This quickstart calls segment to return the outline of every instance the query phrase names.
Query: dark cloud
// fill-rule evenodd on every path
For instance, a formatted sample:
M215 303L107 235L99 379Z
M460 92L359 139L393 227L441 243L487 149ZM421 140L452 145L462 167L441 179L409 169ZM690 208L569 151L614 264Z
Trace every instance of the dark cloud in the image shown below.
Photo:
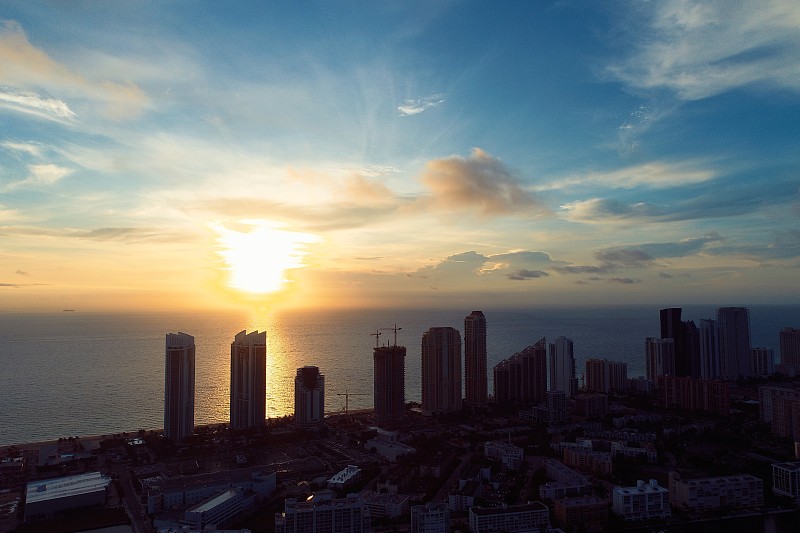
M640 249L613 248L599 251L594 254L596 259L606 264L618 265L627 267L632 266L638 266L652 262L653 258L652 256Z
M30 273L21 270L17 270L15 273L18 275L24 276L28 276L29 274Z
M661 272L658 274L660 279L672 279L673 277L673 276L664 272Z
M420 177L423 184L430 190L431 197L418 199L427 207L434 210L452 211L477 210L481 215L490 216L513 214L540 215L548 213L548 209L528 191L527 192L501 161L478 148L474 148L469 158L455 156L429 161Z
M641 280L637 280L630 278L610 278L606 281L612 282L610 283L629 284L637 283Z
M540 278L550 276L547 272L538 270L534 271L530 270L521 269L507 275L507 278L511 280L524 280Z
M613 265L603 265L599 266L587 265L573 265L571 266L563 266L555 267L552 269L559 273L566 274L597 273L604 273L615 268Z

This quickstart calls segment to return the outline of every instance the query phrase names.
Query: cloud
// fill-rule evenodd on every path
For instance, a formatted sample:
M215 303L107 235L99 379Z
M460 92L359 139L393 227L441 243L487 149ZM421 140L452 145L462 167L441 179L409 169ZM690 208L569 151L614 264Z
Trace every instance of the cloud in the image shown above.
M560 207L561 212L565 214L568 220L580 222L628 222L632 219L658 218L667 215L664 211L655 206L642 202L631 204L618 200L606 198L593 198L588 200L570 202Z
M427 207L434 210L453 211L477 210L480 214L486 216L522 213L536 215L546 214L547 210L532 194L526 191L501 161L493 157L479 148L474 148L469 158L456 156L428 161L420 177L423 184L429 189L431 197L419 199Z
M656 161L648 163L607 172L591 172L571 177L549 184L547 188L562 189L566 187L583 186L590 183L618 189L631 189L637 187L645 187L653 189L661 189L677 187L705 182L716 178L718 174L714 171L696 168L699 164L692 162L686 162L678 164Z
M598 273L604 273L616 268L616 265L601 265L597 266L593 265L577 265L559 266L552 268L557 272L564 274L575 274Z
M652 256L640 249L612 248L595 252L594 257L603 263L617 265L627 267L638 266L652 262L653 258Z
M436 107L446 101L443 94L435 94L427 97L420 97L415 99L407 100L401 105L397 106L398 113L402 116L410 116L419 114L429 109Z
M507 275L508 279L513 280L524 280L540 278L549 276L548 272L537 270L535 271L531 270L521 269Z
M15 273L15 274L23 276L28 276L29 274L30 273L21 270L17 270Z
M35 93L18 91L8 87L0 87L0 106L5 108L62 123L68 122L76 116L66 103L60 100L55 99L45 98Z
M44 97L40 93L61 94L74 100L87 101L91 107L99 103L102 114L109 118L118 119L136 117L149 101L140 87L128 82L121 83L103 79L89 79L50 58L45 52L31 44L21 26L16 21L3 21L0 25L0 105L9 109L32 114L45 118L64 121L75 118L75 113L62 99Z
M38 164L27 166L29 174L25 179L9 183L3 188L7 191L22 188L40 186L40 185L49 186L55 184L72 171L71 169L52 164Z
M22 152L34 157L41 157L42 153L41 146L37 144L32 143L28 143L9 141L3 141L0 145L7 149L18 152Z
M797 74L797 66L800 62L800 4L792 0L765 0L757 2L729 2L725 0L713 0L700 3L692 1L640 3L631 15L637 22L627 26L641 32L633 36L634 41L626 58L608 67L607 74L636 88L645 90L666 88L683 100L699 100L743 86L762 85L800 91L800 78Z
M641 281L636 279L628 278L609 278L607 281L611 283L624 284L631 284L638 283Z

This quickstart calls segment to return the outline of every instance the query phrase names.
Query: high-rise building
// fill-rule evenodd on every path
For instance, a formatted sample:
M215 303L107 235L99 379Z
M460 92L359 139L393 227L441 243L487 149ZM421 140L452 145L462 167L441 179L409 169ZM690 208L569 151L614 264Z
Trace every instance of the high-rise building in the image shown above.
M602 359L587 359L585 363L585 386L587 390L604 393L621 392L627 388L627 363Z
M780 346L780 356L781 364L792 365L796 367L800 367L800 329L785 327L779 332Z
M231 429L260 428L265 424L266 414L266 332L254 331L248 334L244 330L236 334L231 346L230 424Z
M422 409L429 412L449 412L461 409L462 401L461 368L461 340L459 331L451 327L433 327L423 334L421 343L422 363Z
M178 442L193 434L194 428L195 374L195 350L194 337L184 333L167 333L166 337L165 364L164 428L164 436L173 441Z
M699 343L699 376L703 379L715 379L720 377L718 336L717 327L717 322L713 319L700 320L698 329Z
M555 341L549 344L550 376L550 391L563 391L566 398L572 398L577 392L578 385L575 373L575 361L573 353L573 341L560 335Z
M511 403L515 402L539 404L545 400L547 389L547 354L546 339L542 338L537 343L502 361L493 368L494 382L494 398L496 403Z
M406 410L404 390L405 384L405 366L406 346L388 346L376 347L373 354L374 366L374 415L377 423L389 423L398 421L404 418Z
M766 377L770 376L775 373L774 362L774 353L771 348L761 347L754 347L752 350L752 358L751 373L753 376Z
M319 373L319 368L315 366L305 366L297 369L294 385L295 389L294 416L295 425L300 428L313 428L321 426L324 422L324 412L325 380L324 375Z
M464 319L464 351L465 359L464 366L465 388L465 403L472 405L486 405L488 396L487 387L487 355L486 332L486 317L481 311L474 311Z
M718 311L717 319L718 327L720 367L722 379L732 380L750 377L751 373L751 349L750 334L749 311L744 307L720 307Z
M672 338L654 339L656 338L647 338L645 342L646 354L646 363L647 379L655 381L657 377L666 375L675 376L675 361L674 342Z
M699 355L698 350L697 329L693 321L685 322L681 321L682 308L668 308L660 310L660 326L662 339L670 338L674 340L675 363L675 370L674 375L699 377L698 359Z

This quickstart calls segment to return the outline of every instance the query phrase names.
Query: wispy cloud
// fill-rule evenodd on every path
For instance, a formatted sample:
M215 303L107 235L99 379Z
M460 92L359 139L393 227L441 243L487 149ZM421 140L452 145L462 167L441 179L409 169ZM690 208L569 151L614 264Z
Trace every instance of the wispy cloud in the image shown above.
M431 197L419 199L427 207L433 210L458 211L476 210L480 215L491 216L523 213L529 216L538 216L549 214L549 210L532 194L524 189L521 184L502 162L479 148L474 148L470 157L453 156L429 161L420 177L423 184L430 190Z
M549 276L548 272L537 270L534 271L532 270L521 269L510 273L507 275L508 279L517 281L522 280L536 279Z
M148 102L148 98L138 86L129 82L118 82L105 79L90 79L54 60L46 53L29 42L27 36L19 23L7 20L0 23L0 98L6 108L33 114L53 120L63 120L75 118L75 113L62 99L42 97L40 93L67 95L71 100L88 100L93 108L98 103L102 114L111 119L122 119L136 116Z
M9 150L17 152L21 152L33 157L41 157L42 153L42 147L38 144L21 142L7 141L3 141L0 145Z
M444 94L435 94L430 96L407 100L401 105L397 106L398 113L402 116L409 116L419 114L429 109L436 107L445 102Z
M71 169L52 164L34 164L27 167L29 173L27 177L21 180L8 183L3 189L7 191L22 188L41 186L50 186L56 183L71 172Z
M698 100L739 87L758 84L800 91L800 78L796 69L800 60L800 4L793 0L769 0L731 3L724 0L700 2L693 1L640 3L631 15L637 18L638 23L629 27L640 28L641 34L634 36L636 43L628 57L607 69L611 76L639 89L669 88L681 100Z
M553 182L543 187L549 189L558 189L593 184L616 189L631 189L637 187L645 187L653 189L662 189L706 182L714 179L719 175L716 171L699 168L700 164L693 162L685 162L678 164L656 161L606 172L589 172Z
M76 115L65 102L57 99L46 98L32 92L17 91L8 87L0 87L0 107L36 116L41 118L63 123L74 119Z

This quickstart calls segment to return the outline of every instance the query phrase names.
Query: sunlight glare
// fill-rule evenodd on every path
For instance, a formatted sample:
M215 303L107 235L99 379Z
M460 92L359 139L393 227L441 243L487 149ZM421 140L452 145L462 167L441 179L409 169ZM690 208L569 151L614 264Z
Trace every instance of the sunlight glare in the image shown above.
M220 223L212 223L208 225L217 233L217 241L220 248L217 252L226 264L225 268L228 272L228 287L250 293L263 294L279 291L288 281L285 276L287 270L305 267L303 259L308 253L306 245L319 241L314 235L281 229L279 224L265 220L242 220L237 225L246 226L244 230L231 229Z

